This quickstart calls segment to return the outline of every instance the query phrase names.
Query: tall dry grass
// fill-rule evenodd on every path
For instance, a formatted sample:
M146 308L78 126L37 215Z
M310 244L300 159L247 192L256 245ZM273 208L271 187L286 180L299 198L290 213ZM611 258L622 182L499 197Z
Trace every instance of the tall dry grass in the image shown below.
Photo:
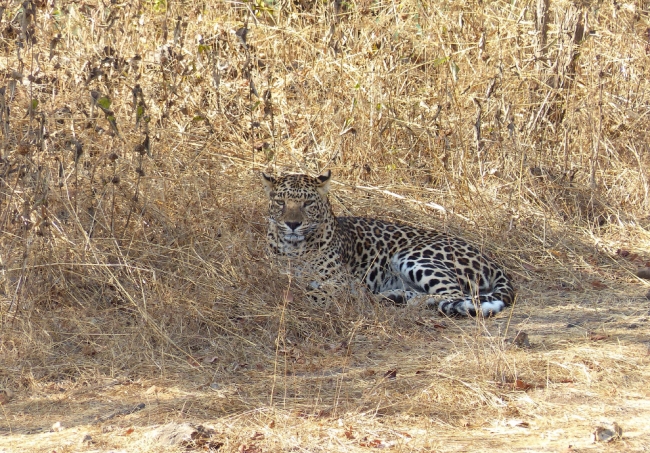
M477 2L256 0L252 1L169 2L157 0L134 2L6 1L0 8L0 150L1 297L0 306L0 385L31 396L56 385L75 388L110 377L122 380L155 379L168 385L226 392L216 407L195 406L193 414L230 414L260 406L289 407L306 414L369 413L428 415L452 424L475 423L500 409L499 386L518 377L517 358L504 352L505 321L488 327L468 321L455 327L469 350L451 341L434 353L406 352L407 344L445 343L443 332L420 313L378 306L367 300L341 301L326 315L309 305L287 275L271 266L264 255L265 200L256 178L256 171L334 172L337 182L332 195L336 211L392 219L462 234L497 257L513 275L522 294L516 310L528 313L549 295L569 290L582 295L607 287L622 294L635 286L631 271L648 256L650 216L648 127L650 110L648 2ZM364 387L365 371L356 369L350 350L374 351L397 348L374 359L377 374L396 366L415 377L411 388L396 388L389 404ZM442 387L433 392L416 363L426 368L443 362ZM352 380L308 380L320 370L338 366ZM577 379L574 369L556 368L557 379ZM545 367L520 358L540 381ZM489 376L486 386L468 383L476 375ZM234 384L243 374L255 380L255 385ZM424 390L422 400L412 400L412 389Z

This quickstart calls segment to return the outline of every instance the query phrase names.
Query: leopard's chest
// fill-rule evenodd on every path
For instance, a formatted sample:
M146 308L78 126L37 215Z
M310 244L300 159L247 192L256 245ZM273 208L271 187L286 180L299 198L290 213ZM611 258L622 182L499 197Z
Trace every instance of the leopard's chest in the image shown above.
M346 267L342 257L342 241L335 230L323 229L321 233L300 244L288 244L271 237L268 243L269 251L279 266L292 275L299 278L326 280L346 271Z

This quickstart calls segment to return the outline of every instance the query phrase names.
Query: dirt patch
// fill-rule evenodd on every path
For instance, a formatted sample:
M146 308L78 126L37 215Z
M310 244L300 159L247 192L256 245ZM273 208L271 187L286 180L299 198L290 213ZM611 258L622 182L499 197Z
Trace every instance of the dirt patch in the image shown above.
M625 299L616 294L603 294L600 301L571 297L571 303L539 305L542 298L538 293L523 296L510 321L506 315L486 322L443 320L414 309L400 315L412 323L410 328L389 331L378 329L352 330L345 344L319 344L306 341L295 343L284 352L269 356L266 365L230 363L222 367L221 358L195 358L180 377L89 379L36 385L32 391L20 391L3 409L4 425L0 434L0 448L9 451L107 451L111 450L176 451L181 445L201 449L277 451L309 445L314 451L361 451L371 448L417 451L488 451L561 451L601 449L591 438L596 428L616 422L623 429L623 437L607 446L614 451L643 451L650 440L645 428L650 412L647 389L650 340L647 327L650 305L641 297ZM189 423L209 431L201 441L189 439L173 446L156 439L155 430L168 423ZM513 337L519 330L529 334L530 347L519 348L502 339Z

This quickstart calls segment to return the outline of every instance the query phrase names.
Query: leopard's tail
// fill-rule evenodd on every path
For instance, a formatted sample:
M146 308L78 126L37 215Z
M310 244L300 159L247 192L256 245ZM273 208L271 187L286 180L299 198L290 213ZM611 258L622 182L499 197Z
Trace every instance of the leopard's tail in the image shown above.
M475 317L479 312L484 317L488 317L496 315L514 302L515 295L515 291L508 277L500 270L497 277L493 283L491 292L479 295L448 299L441 301L438 306L438 311L446 316L453 317L461 316L466 317L470 316Z

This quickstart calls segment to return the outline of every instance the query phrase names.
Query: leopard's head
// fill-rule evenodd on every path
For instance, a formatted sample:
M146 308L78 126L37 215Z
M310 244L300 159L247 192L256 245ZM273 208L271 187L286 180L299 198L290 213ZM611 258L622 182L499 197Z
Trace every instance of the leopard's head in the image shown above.
M327 195L332 172L328 171L317 177L312 177L304 174L275 177L262 173L262 179L265 190L269 198L269 219L267 239L272 250L276 253L292 256L297 256L311 250L322 249L331 237L335 221Z

